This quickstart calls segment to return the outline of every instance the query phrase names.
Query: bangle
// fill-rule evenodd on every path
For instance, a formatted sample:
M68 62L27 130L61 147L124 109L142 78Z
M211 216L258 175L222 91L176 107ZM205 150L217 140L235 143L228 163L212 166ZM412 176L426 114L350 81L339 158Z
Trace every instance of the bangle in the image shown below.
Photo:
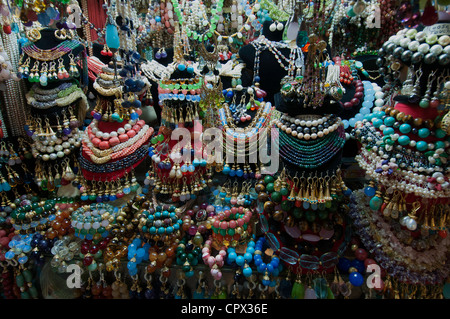
M109 204L101 203L86 205L79 208L71 214L71 224L75 231L75 236L84 239L90 240L104 238L108 236L108 231L115 222L115 218L118 211L118 208Z
M250 231L251 230L247 228L252 216L252 213L250 209L241 206L238 208L233 206L230 210L226 210L217 214L210 219L212 227L213 234L213 238L217 241L222 243L226 246L230 245L234 247L237 246L238 242L246 239Z
M161 207L157 206L156 211L152 209L143 211L141 216L146 219L146 222L140 224L140 228L143 233L148 233L152 236L156 235L159 236L171 235L175 233L179 230L182 223L181 219L177 218L175 211L175 206L170 206L167 210L163 210Z

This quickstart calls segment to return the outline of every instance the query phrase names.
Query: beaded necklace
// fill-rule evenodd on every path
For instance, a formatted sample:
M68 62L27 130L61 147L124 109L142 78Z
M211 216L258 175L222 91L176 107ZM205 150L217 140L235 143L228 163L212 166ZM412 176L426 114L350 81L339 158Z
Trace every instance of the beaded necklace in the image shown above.
M45 49L40 49L32 42L28 42L22 46L23 52L34 59L40 61L49 61L57 59L70 52L81 44L78 40L67 40L60 43L55 47L50 49L44 50Z

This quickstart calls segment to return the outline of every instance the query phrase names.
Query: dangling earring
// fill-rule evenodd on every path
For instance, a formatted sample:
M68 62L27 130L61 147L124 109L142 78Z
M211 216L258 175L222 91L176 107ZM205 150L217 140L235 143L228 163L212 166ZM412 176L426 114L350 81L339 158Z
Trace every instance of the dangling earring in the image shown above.
M416 73L416 78L414 86L411 94L408 98L408 101L415 104L419 102L420 100L420 79L423 73L421 68Z
M56 71L56 62L52 61L50 63L48 78L49 81L52 82L56 81L58 79Z
M48 82L48 67L47 62L43 62L41 68L40 74L39 81L42 86L47 86Z
M275 21L269 26L269 29L271 32L275 32L277 29L277 25Z
M77 66L74 60L74 56L71 52L69 55L70 61L69 73L70 77L74 78L78 78L80 75L79 71L78 70Z
M65 68L64 64L64 60L61 58L59 58L58 61L59 65L58 66L58 75L57 75L59 80L61 80L65 79L69 77L69 74Z
M280 22L279 21L276 27L276 28L278 31L282 31L284 29L284 25Z

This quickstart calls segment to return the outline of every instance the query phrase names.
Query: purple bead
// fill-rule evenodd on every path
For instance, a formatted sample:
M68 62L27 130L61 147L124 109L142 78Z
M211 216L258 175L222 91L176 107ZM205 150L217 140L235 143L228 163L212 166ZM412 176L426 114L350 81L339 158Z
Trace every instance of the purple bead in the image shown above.
M167 54L164 50L161 54L162 59L163 58L166 58L167 56Z
M93 118L96 120L100 121L102 117L102 114L101 114L97 112L96 112L93 114Z
M377 173L379 173L383 172L383 169L382 168L378 168L374 171Z
M69 128L65 128L64 127L63 132L65 135L69 135L72 131L73 130Z
M190 226L188 231L191 236L194 236L195 235L197 231L197 227L193 225L191 226Z
M205 210L207 207L208 206L207 203L203 203L200 205L200 209L203 210Z
M161 53L157 52L156 54L155 52L155 57L156 59L160 59L161 57Z
M70 120L69 125L71 128L75 128L79 127L79 121L71 121Z
M34 131L27 130L26 133L27 135L31 137L33 135Z

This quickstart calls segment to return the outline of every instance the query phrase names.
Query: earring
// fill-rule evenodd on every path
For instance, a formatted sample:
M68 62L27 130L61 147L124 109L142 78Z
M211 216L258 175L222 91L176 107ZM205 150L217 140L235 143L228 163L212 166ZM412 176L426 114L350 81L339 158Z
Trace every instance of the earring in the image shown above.
M276 27L276 28L278 31L282 31L284 29L284 25L280 22L279 22Z
M112 52L106 44L105 43L103 50L101 51L101 55L106 56L112 57L113 53Z
M55 37L60 40L65 40L67 39L67 35L65 30L63 29L59 29L54 32Z
M422 108L428 108L430 105L431 91L433 83L435 78L434 76L436 72L436 70L432 72L431 71L428 77L427 89L424 96L423 97L419 103L419 106Z
M416 73L416 78L414 86L411 94L408 98L408 102L415 104L419 102L420 96L420 79L423 73L421 68Z
M277 26L275 22L274 22L269 26L269 30L272 32L275 32L277 28Z
M51 60L50 64L48 76L48 81L53 82L57 80L58 80L57 74L56 71L56 62L52 61Z
M59 62L58 69L58 74L57 76L59 80L61 80L69 78L69 74L65 68L64 64L64 60L61 58L59 58L58 61Z
M71 52L69 55L70 60L69 75L69 76L73 78L78 78L80 75L79 70L78 72L77 66L74 60L74 56Z

